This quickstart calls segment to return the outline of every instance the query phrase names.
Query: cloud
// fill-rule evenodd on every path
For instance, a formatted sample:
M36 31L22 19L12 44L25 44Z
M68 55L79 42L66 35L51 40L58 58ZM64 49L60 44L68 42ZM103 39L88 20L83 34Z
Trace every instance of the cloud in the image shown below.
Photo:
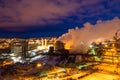
M16 22L16 24L21 23L22 25L31 24L37 24L38 20L37 22L38 18L39 20L43 20L42 23L44 20L42 18L49 20L52 20L58 18L62 16L62 17L67 16L68 13L74 11L75 9L78 5L78 3L74 2L73 4L71 0L68 4L68 1L67 0L65 1L61 0L63 1L60 1L58 2L62 4L60 5L57 4L55 0L50 0L53 2L51 2L47 0L22 0L18 2L18 0L17 1L15 0L11 0L11 2L7 0L2 6L0 10L1 13L4 13L0 15L1 16L10 16L14 18L14 19L18 19L22 21L21 22L17 21L19 22ZM3 19L5 18L0 18ZM4 4L4 8L3 6Z
M111 14L111 9L114 10L114 5L117 11L119 9L118 6L120 5L115 6L115 4L116 4L120 3L120 2L117 2L117 0L0 0L0 27L5 28L9 30L9 28L17 28L14 30L18 29L23 26L27 26L29 29L29 26L38 26L53 24L60 24L65 22L63 20L69 21L70 18L67 17L72 16L76 16L81 20L83 20L85 18L90 18L96 16L102 15L105 14L110 16ZM105 5L107 4L109 7L106 9ZM71 22L75 20L71 18ZM112 15L114 16L117 14L115 13Z

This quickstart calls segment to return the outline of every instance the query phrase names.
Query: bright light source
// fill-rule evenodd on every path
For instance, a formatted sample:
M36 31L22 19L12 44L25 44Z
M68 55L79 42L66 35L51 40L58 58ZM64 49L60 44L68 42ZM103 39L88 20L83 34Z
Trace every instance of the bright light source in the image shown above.
M105 43L104 47L108 47L107 43L106 45Z
M21 59L20 55L18 58L19 59Z
M20 62L21 61L21 57L11 57L11 59L15 62L13 63Z
M31 56L35 56L36 54L33 50L31 53Z
M88 46L91 48L94 46L92 45Z
M48 49L42 51L45 53L48 52Z
M13 52L12 54L9 55L11 56L15 56Z
M38 62L37 67L41 67L42 65L43 64L39 63Z
M46 48L45 46L38 46L37 49L42 50Z
M68 44L65 44L65 49L70 49L70 44L66 43Z

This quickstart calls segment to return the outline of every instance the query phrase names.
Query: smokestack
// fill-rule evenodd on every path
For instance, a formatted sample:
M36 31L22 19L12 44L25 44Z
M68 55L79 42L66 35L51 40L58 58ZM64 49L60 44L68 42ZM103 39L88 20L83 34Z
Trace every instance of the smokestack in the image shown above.
M42 37L42 46L44 46L44 41Z
M48 53L50 54L54 52L54 47L52 45L50 48L49 46L49 49Z
M47 46L47 39L45 39L45 46Z

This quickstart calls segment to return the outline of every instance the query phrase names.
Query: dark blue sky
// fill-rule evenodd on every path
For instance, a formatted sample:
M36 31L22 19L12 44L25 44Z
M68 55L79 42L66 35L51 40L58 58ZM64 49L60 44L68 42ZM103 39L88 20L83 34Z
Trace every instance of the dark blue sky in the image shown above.
M81 27L82 27L84 23L89 22L92 24L96 24L97 19L98 20L104 20L102 21L109 20L110 20L114 18L115 17L120 17L120 0L0 0L0 37L40 37L59 36L66 32L67 32L67 30L71 28L75 28L76 26Z

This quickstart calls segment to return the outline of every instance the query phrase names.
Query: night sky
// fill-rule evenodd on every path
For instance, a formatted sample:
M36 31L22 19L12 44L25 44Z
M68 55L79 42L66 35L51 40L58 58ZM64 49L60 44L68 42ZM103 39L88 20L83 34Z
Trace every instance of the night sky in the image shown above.
M57 36L57 37L67 32L67 30L71 28L75 28L76 26L81 27L85 24L83 23L89 22L92 24L96 24L97 19L98 20L104 20L102 21L111 20L115 17L116 17L120 18L120 0L0 0L0 37L21 37L25 38L32 37L53 37Z

